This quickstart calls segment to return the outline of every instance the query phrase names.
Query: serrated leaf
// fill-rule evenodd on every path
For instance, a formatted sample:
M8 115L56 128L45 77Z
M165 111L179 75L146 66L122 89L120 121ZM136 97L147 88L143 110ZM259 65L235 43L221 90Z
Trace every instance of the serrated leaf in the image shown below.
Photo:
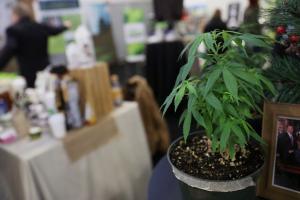
M188 112L192 112L194 108L196 100L197 100L195 96L189 96L188 100L188 104L187 109L188 107Z
M225 68L223 70L223 76L225 84L226 87L228 91L232 94L235 99L238 99L238 88L237 81L236 79L230 71Z
M233 69L235 70L230 70L230 72L231 72L238 77L243 80L249 83L258 85L259 83L258 79L252 74L252 73L241 70L237 70Z
M252 101L250 102L254 109L255 105L255 98L254 100L253 96L249 90L244 84L240 84L243 89L243 90L247 95L247 97L242 98L243 96L240 97L240 99L244 100L247 104L248 102L246 101ZM249 103L248 105L250 105Z
M242 47L243 43L243 40L239 37L235 37L233 40L236 45Z
M226 120L226 117L228 116L226 116L222 114L222 116L221 114L219 118L219 122L221 125L225 124Z
M241 147L244 147L245 143L246 145L246 140L244 135L243 132L239 126L236 125L231 127L234 134L238 137L239 143Z
M181 81L186 80L186 79L190 72L195 62L196 57L198 50L199 45L201 44L203 40L203 36L201 35L199 35L194 41L191 45L189 49L188 58L188 62L184 65L180 71L179 77L177 77L176 84L177 84Z
M260 76L260 80L265 84L270 92L274 95L278 94L277 93L277 92L274 86L271 81L270 81L264 77L262 76Z
M175 97L176 93L176 89L173 89L173 91L171 93L166 99L162 106L163 108L164 106L163 113L163 117L167 111L172 103L172 102Z
M195 56L191 56L188 58L188 62L181 67L177 77L176 79L175 86L176 88L182 81L186 80L195 62L195 58L196 58Z
M190 94L192 94L197 97L198 96L197 92L195 88L192 84L187 84L187 89L188 89Z
M251 92L250 92L251 96L255 97L255 95L258 95L260 97L264 96L262 88L257 88L252 85L248 84L247 86L249 90L251 90Z
M208 77L208 79L205 89L204 96L205 96L209 93L211 89L214 85L220 76L221 74L221 70L217 69L218 70L214 70Z
M206 128L206 125L204 119L201 115L200 112L194 109L193 111L192 109L192 114L197 123L204 128Z
M218 123L219 119L220 115L221 117L221 112L217 110L215 110L212 115L212 121L214 124Z
M200 52L196 54L196 57L201 58L205 60L209 60L210 58L210 56L205 53L201 52Z
M184 66L182 66L179 71L178 76L177 76L174 88L175 88L181 83L182 79L181 79L183 71Z
M216 48L215 50L214 44L215 42L214 41L211 33L205 33L204 36L204 41L208 51L212 51L212 52L216 53Z
M245 56L248 57L249 56L245 48L244 47L240 47Z
M224 50L232 45L232 43L235 38L235 36L229 35L231 37L227 39L227 42L226 39L223 46L223 50Z
M233 43L239 47L247 58L248 56L248 54L244 46L243 41L242 39L237 36L238 37L234 37L233 42Z
M245 133L246 133L248 138L247 138L249 141L250 137L250 130L247 125L247 122L243 120L241 120L242 125L245 131Z
M194 58L196 55L200 44L202 43L203 39L203 34L201 35L199 35L194 41L191 46L189 50L188 60L190 60L191 56L192 57Z
M233 71L239 70L243 70L248 66L244 63L240 63L236 61L232 61L231 63L230 61L230 66L229 71L230 69L233 74Z
M220 143L220 149L223 153L228 145L227 144L227 143L230 136L231 130L231 122L226 122L223 129L221 136Z
M266 142L253 130L249 132L250 136L257 141L264 145L266 145ZM254 128L247 126L251 129L252 129Z
M250 132L250 136L252 137L256 140L264 145L268 145L267 144L256 132Z
M253 117L250 111L250 109L248 105L246 104L242 104L244 105L240 104L240 113L242 113L242 115L249 119L252 119Z
M231 35L227 32L222 32L222 36L224 40L223 50L225 50L231 42Z
M244 34L237 37L243 40L247 43L251 45L251 46L262 47L270 49L271 48L269 44L267 44L264 40L263 41L261 37L258 37L255 35L247 33Z
M181 114L179 121L179 125L180 125L184 122L183 121L185 118L187 114L187 110L183 110L185 111Z
M239 118L238 112L236 110L231 104L227 104L226 106L226 110L232 115L237 118Z
M191 126L191 119L192 117L190 112L187 112L186 117L185 115L183 126L183 131L184 139L186 142L189 135Z
M186 80L194 64L195 60L195 58L191 59L193 58L189 58L188 62L183 66L181 74L178 75L180 76L179 80L182 81Z
M182 86L181 87L177 93L175 97L174 103L175 105L175 111L177 111L177 109L181 102L185 94L185 92L186 86L184 85Z
M186 53L193 43L195 41L192 41L190 42L186 45L182 51L179 56L179 59L181 59L185 53Z
M211 92L212 93L209 93L206 97L206 102L210 105L217 110L222 111L223 111L222 105L219 99Z

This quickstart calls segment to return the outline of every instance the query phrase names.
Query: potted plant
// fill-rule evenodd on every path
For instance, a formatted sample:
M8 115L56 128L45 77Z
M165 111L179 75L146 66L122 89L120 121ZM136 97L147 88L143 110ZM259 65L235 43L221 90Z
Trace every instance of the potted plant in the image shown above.
M247 44L268 49L269 45L265 37L250 34L222 31L201 34L183 50L188 53L188 63L181 68L174 88L163 105L165 113L174 101L175 111L182 102L186 102L186 108L181 117L180 121L183 125L183 137L174 142L169 148L168 157L175 175L180 182L185 199L194 200L203 199L207 200L214 199L255 199L255 185L256 178L264 163L263 141L247 121L252 118L253 111L261 112L259 104L264 98L264 92L270 92L275 93L275 89L269 80L262 75L262 70L256 67L248 66L249 60ZM204 58L205 62L202 66L201 76L188 76L197 58ZM191 127L193 122L203 128L204 132L190 134ZM199 45L205 45L206 53L198 53Z

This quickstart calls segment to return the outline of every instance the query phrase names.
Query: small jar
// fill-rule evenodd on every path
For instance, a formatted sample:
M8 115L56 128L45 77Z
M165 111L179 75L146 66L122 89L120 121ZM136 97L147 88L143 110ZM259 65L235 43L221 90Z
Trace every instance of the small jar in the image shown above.
M31 129L30 127L29 133L31 140L36 140L40 138L41 138L42 133L42 129L39 127L32 127Z

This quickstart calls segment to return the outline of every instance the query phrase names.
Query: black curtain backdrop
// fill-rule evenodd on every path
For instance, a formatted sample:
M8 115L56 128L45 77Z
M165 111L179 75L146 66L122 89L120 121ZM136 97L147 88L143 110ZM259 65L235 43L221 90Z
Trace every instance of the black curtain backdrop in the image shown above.
M154 92L157 102L161 105L169 94L170 94L173 88L176 81L177 76L181 67L186 63L186 58L179 59L179 55L184 48L183 42L177 41L175 42L165 42L147 45L147 51L146 57L147 55L146 70L146 77L149 84L152 88Z
M181 18L183 9L183 0L153 0L154 7L156 20L161 21L168 21L170 22L179 20Z

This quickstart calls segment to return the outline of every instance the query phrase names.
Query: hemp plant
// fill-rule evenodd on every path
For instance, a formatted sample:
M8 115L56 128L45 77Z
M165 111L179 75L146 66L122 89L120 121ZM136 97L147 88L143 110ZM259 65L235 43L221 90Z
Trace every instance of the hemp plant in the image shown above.
M200 127L204 128L206 135L211 142L211 151L215 152L226 153L233 160L238 149L244 149L250 140L252 138L264 144L263 139L258 135L248 122L252 117L252 112L262 112L259 105L265 97L264 92L269 92L276 93L274 87L270 81L264 77L260 68L249 66L251 62L248 52L247 45L250 44L255 47L270 48L270 45L265 37L251 34L243 34L235 32L224 31L220 32L214 32L201 34L185 48L181 56L186 53L188 54L188 61L181 69L176 81L175 87L163 104L164 114L174 101L175 112L179 106L186 98L186 108L181 117L180 123L183 123L183 135L186 142L190 132L192 122L195 121ZM189 74L195 61L200 58L205 59L204 63L201 67L201 75L197 76L190 76ZM199 45L205 45L207 52L198 52Z

